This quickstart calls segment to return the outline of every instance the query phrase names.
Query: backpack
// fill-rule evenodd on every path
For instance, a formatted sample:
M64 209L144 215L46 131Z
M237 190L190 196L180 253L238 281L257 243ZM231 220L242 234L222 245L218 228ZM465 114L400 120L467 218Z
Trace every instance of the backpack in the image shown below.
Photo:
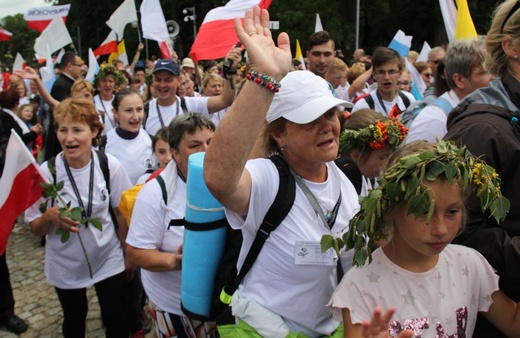
M426 106L431 105L441 108L445 112L446 116L450 113L453 107L446 99L439 97L433 101L428 104L426 101L420 100L414 102L404 111L398 117L401 122L408 128L410 127L413 121L418 115Z
M108 163L108 159L105 153L101 151L95 151L98 157L100 165L103 175L108 193L108 196L110 196L110 172ZM51 172L53 179L53 184L56 185L56 171L52 172L50 169L51 167L55 168L55 163L56 157L51 157L47 163L48 167ZM111 218L116 229L119 227L115 214L111 206L108 207ZM54 200L50 203L54 204Z
M149 115L150 101L144 105L144 115L142 124L142 128L145 129L146 127L146 123ZM183 113L187 113L188 111L186 104L185 98L180 98L180 105L183 112Z
M402 101L406 108L410 106L410 101L408 97L402 91L398 91L398 94ZM364 98L370 109L374 110L375 104L374 100L371 94L366 95L368 96L361 97Z
M296 183L285 160L279 155L274 155L269 158L275 165L278 170L280 182L275 199L266 214L263 221L258 230L252 245L239 272L236 267L238 258L242 244L242 234L241 230L232 229L225 218L220 222L224 222L227 229L226 241L224 253L217 270L214 282L213 292L211 296L210 318L205 316L191 312L181 303L181 308L184 313L191 318L204 321L212 320L217 320L220 316L225 315L231 301L231 297L253 265L270 233L275 230L287 215L292 207L295 198L296 190ZM185 229L195 231L200 230L201 224L191 224L185 221Z

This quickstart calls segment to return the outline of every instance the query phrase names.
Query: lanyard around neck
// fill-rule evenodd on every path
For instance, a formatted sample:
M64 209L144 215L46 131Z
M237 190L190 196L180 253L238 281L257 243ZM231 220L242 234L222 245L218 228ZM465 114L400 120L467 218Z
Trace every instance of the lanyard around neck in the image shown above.
M156 108L158 116L161 126L161 127L165 127L165 126L161 112L159 106L158 100L156 100ZM175 116L179 115L179 101L180 100L176 99L176 112Z
M315 211L322 221L324 225L331 229L335 223L339 209L342 200L341 190L339 196L339 197L329 217L325 216L322 209L313 193L310 190L300 176L295 173L291 168L290 171L299 187L301 188L309 202Z
M104 104L103 100L100 95L98 97L102 106L104 112L105 112L104 116L109 119L108 120L113 127L114 125L114 123Z
M70 181L75 195L78 201L79 206L82 208L82 218L85 219L90 218L92 214L93 195L94 175L94 158L92 155L91 157L89 185L88 202L86 209L84 205L76 183L65 157L63 157L64 166L68 177ZM88 226L88 224L85 225Z

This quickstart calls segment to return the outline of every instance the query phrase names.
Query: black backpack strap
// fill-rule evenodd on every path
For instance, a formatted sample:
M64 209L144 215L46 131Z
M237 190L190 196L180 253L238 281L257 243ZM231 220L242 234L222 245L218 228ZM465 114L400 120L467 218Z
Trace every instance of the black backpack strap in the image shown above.
M98 145L98 150L102 152L105 152L105 150L107 142L107 135L105 134L103 135L102 135L99 146Z
M183 113L187 113L188 111L188 109L186 105L186 101L184 97L182 97L181 100L181 104L180 104L183 111Z
M364 98L370 109L374 110L375 104L374 100L371 94L369 94L365 97Z
M103 175L108 193L108 196L110 196L110 173L107 155L102 151L94 151L96 152ZM116 229L118 229L119 225L113 209L109 202L109 207L108 205L110 215Z
M57 180L56 176L56 172L55 167L56 167L55 163L56 161L56 157L54 156L50 158L49 158L47 162L47 165L52 176L53 181L53 185L56 185L56 180ZM55 207L54 206L55 198L51 199L51 207ZM53 168L55 169L50 169Z
M348 178L355 188L358 195L361 193L363 180L362 178L362 174L359 168L353 160L349 156L344 156L334 161L338 167Z
M405 95L402 91L398 91L398 94L402 100L404 105L405 105L405 109L406 108L410 105L410 101L406 94Z
M144 106L144 114L143 118L142 127L144 130L146 127L146 122L148 118L149 114L149 109L150 105L148 101Z
M290 211L294 202L296 191L295 181L293 176L291 175L289 167L285 160L279 155L274 155L269 158L275 165L278 170L280 180L278 191L274 201L266 214L262 223L257 231L256 236L237 277L235 278L234 285L225 287L225 290L228 295L232 295L236 290L253 265L270 233L280 224Z
M165 205L167 205L167 192L164 179L160 176L162 175L158 175L157 177L156 175L156 179L161 189L163 201L164 201Z

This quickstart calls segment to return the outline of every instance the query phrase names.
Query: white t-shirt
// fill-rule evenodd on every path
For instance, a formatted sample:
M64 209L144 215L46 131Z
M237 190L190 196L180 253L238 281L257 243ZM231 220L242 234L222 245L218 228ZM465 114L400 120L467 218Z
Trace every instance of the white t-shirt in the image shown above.
M400 110L403 111L407 108L406 107L402 99L398 93L392 101L379 100L377 93L377 88L370 93L374 102L374 110L384 115L384 116L388 116L388 114L393 108L397 104ZM361 109L370 108L364 97L356 102L352 109L352 113L353 113ZM414 96L410 92L400 91L409 99L410 103L415 102ZM382 106L381 101L383 104Z
M436 142L436 138L440 138L442 139L447 132L447 128L446 124L448 115L443 109L435 105L430 104L421 110L412 122L407 138L405 140L405 144L417 140L425 140L431 142ZM461 101L453 91L443 93L440 97L448 101L452 108L456 106Z
M112 110L113 95L111 100L107 101L101 99L99 94L94 97L95 107L99 114L100 121L104 124L103 135L105 135L111 130L118 126L116 122L115 122ZM104 116L101 114L104 113Z
M226 113L227 113L228 109L229 108L225 108L217 112L210 114L209 117L213 122L215 125L215 127L217 127L219 123Z
M165 107L158 105L157 98L152 99L149 103L148 117L145 126L145 130L151 135L155 135L156 133L161 127L168 126L173 119L176 116L184 113L181 105L181 101L180 97L176 96L176 101L171 106ZM188 112L198 112L207 115L209 114L208 107L208 97L185 97L185 101ZM159 107L159 111L163 121L162 125L156 108Z
M90 278L87 262L77 235L72 232L67 242L63 243L60 240L61 236L56 234L58 227L54 226L51 231L46 237L45 256L45 274L50 284L63 289L77 289L87 287L123 271L124 267L124 261L122 248L109 212L109 207L118 207L121 193L132 186L125 171L118 160L112 156L107 154L110 174L110 205L108 198L108 192L97 154L91 153L94 160L94 174L92 218L98 218L103 226L103 231L100 231L93 226L80 226L81 231L80 235L86 250L92 268L93 278ZM80 169L70 168L73 177L85 208L88 208L90 173L90 163ZM70 180L65 170L61 152L56 158L56 182L65 181L63 191L68 193L62 197L66 202L71 201L71 208L79 205ZM43 196L25 211L25 221L31 222L42 215L39 209L39 205L44 202ZM52 183L52 176L45 161L40 167ZM52 207L49 201L48 208ZM58 206L57 202L53 205Z
M152 149L152 142L150 136L142 129L140 129L139 134L133 139L123 139L117 134L116 129L112 129L107 135L107 142L105 148L105 152L114 156L120 161L128 175L132 184L136 184L138 179L149 169L153 169L156 164L155 156Z
M271 311L281 316L291 330L311 336L330 335L340 324L332 318L333 310L325 306L337 283L336 258L328 265L297 265L295 261L303 247L296 242L307 242L314 246L311 250L319 250L319 244L323 235L331 233L338 236L348 230L348 223L359 208L357 193L353 185L332 161L326 165L329 173L327 181L323 183L304 181L324 209L333 209L338 200L341 189L342 200L336 220L332 230L325 226L298 185L296 185L296 195L294 203L289 213L276 230L271 233L254 264L239 288L243 297L251 299ZM248 214L246 220L226 208L226 215L231 226L236 229L242 229L244 240L237 265L241 267L258 229L264 217L274 200L279 187L279 173L270 159L257 159L248 161L246 167L251 175L252 185ZM351 252L342 254L342 265L345 272L350 268L352 261ZM330 254L335 256L331 248Z
M158 182L154 179L146 183L139 193L134 207L129 231L126 242L133 247L143 249L156 249L163 252L177 253L177 249L183 242L184 226L169 226L170 220L181 220L185 217L186 203L186 183L178 176L172 198L168 197L169 202L168 207L164 207L162 192ZM164 311L178 315L184 316L180 306L181 300L181 271L177 270L173 271L155 272L141 269L141 280L147 295L151 301ZM167 168L160 175L165 176Z
M413 273L398 266L389 260L381 248L374 251L372 263L361 268L352 268L344 277L332 296L330 305L336 308L335 318L341 319L341 308L350 308L352 324L360 323L365 319L370 319L375 307L379 306L385 311L392 307L397 308L388 328L392 338L405 329L412 329L416 337L472 337L478 312L488 310L492 303L491 294L498 289L498 277L484 257L473 249L458 245L449 245L440 253L437 265L429 271L422 273Z

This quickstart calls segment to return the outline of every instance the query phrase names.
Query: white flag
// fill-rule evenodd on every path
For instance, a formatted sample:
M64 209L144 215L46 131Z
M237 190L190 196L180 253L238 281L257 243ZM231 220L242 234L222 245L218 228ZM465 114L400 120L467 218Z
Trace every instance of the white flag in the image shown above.
M428 56L431 50L431 48L427 42L425 41L423 44L423 46L416 61L419 62L427 62L428 60Z
M46 66L39 69L40 75L41 75L41 79L47 91L50 92L54 83L56 78L54 70L54 66L52 57L48 46L46 46L47 50L46 57Z
M100 68L95 56L94 53L90 47L88 52L89 58L89 68L87 73L85 77L86 80L92 83L94 82L95 75L99 72L99 68Z
M323 28L319 14L316 14L315 33L316 32L322 31L324 30Z
M125 26L129 23L133 22L138 21L136 9L134 0L125 0L116 10L110 17L106 23L117 35L119 42L123 37Z
M34 45L34 49L36 53L40 56L47 55L47 45L49 46L50 54L58 50L67 45L72 43L71 37L62 19L59 15L56 15L49 25L45 29L42 33L36 40Z
M141 24L144 38L154 40L160 42L167 41L170 39L164 16L159 0L143 0L143 1L140 7L141 19Z
M13 71L16 70L23 70L25 64L25 60L24 59L21 55L21 54L17 52L13 66Z

